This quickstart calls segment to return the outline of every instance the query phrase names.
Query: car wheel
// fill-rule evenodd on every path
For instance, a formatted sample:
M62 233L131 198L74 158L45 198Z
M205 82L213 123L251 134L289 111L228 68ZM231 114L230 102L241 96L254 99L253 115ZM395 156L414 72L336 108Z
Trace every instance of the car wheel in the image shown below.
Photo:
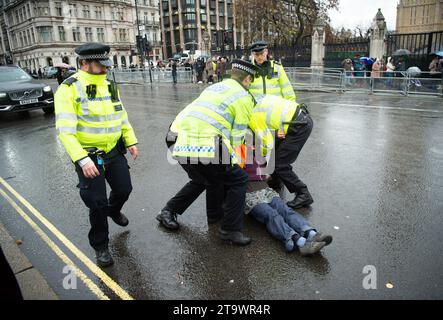
M54 107L45 107L47 108L43 108L44 113L47 114L53 114L55 110Z

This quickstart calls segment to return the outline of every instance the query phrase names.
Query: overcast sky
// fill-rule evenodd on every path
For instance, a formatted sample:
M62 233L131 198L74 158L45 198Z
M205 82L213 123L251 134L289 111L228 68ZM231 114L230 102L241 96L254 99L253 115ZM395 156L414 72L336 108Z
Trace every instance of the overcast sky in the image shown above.
M340 0L339 10L331 10L329 13L332 25L335 29L343 27L353 30L355 26L360 25L364 27L369 27L379 8L380 8L387 22L388 30L394 30L396 22L396 8L399 0Z

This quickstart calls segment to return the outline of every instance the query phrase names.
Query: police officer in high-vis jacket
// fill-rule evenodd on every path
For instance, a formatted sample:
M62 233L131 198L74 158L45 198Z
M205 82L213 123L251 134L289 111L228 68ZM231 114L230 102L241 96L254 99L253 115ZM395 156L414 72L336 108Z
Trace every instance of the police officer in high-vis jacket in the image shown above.
M207 202L211 202L213 208L223 208L221 225L219 229L219 237L238 245L248 245L251 239L242 234L246 191L248 179L248 175L239 165L242 160L242 147L255 101L247 89L257 70L253 64L240 60L233 60L232 65L231 78L210 86L203 91L200 96L184 108L176 117L170 128L167 140L172 151L172 155L187 173L190 180L166 205L161 211L157 218L167 229L178 229L177 214L182 214L197 198L203 191L207 190Z
M282 181L290 193L295 193L295 198L286 204L295 209L307 206L313 203L312 197L305 183L304 184L293 170L292 166L310 135L313 127L313 122L306 107L280 97L271 95L260 95L255 97L257 103L252 113L249 125L257 137L261 138L263 155L264 157L275 147L274 171L271 176L273 181Z
M113 261L108 248L108 216L119 226L128 226L128 219L120 211L127 200L132 190L131 179L125 154L128 149L134 160L138 157L137 140L120 97L118 90L114 82L107 80L107 68L113 65L109 57L110 47L99 43L88 43L78 47L75 51L78 56L79 71L64 81L58 89L55 96L56 127L60 139L74 164L79 180L80 195L85 204L90 210L90 218L91 228L89 232L89 242L96 252L98 265L103 267L112 265ZM106 180L112 189L108 200L106 191Z
M252 44L250 48L254 64L260 67L260 71L250 86L250 91L253 95L266 94L275 95L291 101L296 101L296 95L283 67L280 63L269 59L268 44L264 41L259 41Z

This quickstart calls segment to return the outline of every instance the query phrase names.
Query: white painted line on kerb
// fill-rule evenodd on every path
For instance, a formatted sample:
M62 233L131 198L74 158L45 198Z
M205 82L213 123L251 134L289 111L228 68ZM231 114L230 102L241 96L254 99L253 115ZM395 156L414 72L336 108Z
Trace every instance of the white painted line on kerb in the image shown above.
M36 209L22 196L7 183L4 179L0 177L0 182L22 205L26 207L31 214L47 228L51 231L53 235L61 241L77 258L111 290L120 298L123 300L135 300L109 276L95 264L79 249L42 214Z
M67 265L71 266L75 269L75 273L91 291L93 293L101 300L109 300L109 297L82 271L62 250L58 245L54 243L44 231L24 212L12 198L8 196L4 190L0 188L0 195L4 197L15 210L30 226L40 237L59 258Z

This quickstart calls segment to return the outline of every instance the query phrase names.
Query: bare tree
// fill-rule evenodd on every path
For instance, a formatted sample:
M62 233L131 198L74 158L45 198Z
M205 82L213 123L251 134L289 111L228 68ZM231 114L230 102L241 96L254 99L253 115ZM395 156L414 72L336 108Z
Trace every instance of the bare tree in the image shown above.
M305 36L310 36L314 24L319 16L328 21L327 14L328 10L334 8L338 8L339 0L269 0L265 1L257 0L242 0L236 2L235 6L237 22L237 26L243 26L245 43L249 43L255 40L262 39L274 44L300 44Z

